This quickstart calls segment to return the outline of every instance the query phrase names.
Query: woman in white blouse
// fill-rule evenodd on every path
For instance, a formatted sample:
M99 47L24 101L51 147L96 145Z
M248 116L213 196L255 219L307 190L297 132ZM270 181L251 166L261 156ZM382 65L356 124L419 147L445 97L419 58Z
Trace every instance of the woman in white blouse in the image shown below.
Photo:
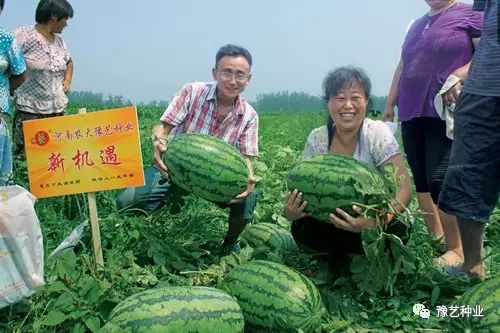
M363 70L355 67L340 67L328 73L323 83L324 98L327 103L329 114L326 126L314 129L308 137L302 157L310 157L315 155L328 153L352 156L377 168L381 168L388 163L393 164L401 181L392 204L397 211L403 211L405 206L409 204L411 197L411 190L408 172L405 167L398 143L391 131L383 122L366 118L366 112L369 101L371 86L371 82ZM304 212L307 202L302 202L302 194L295 189L286 196L284 208L284 214L292 223L292 233L297 243L304 248L315 253L335 254L336 261L349 253L363 253L360 234L362 228L376 228L376 220L362 217L362 210L358 207L353 207L359 216L351 216L339 208L330 214L330 223L318 221L309 216ZM394 215L388 213L387 220L387 231L399 234L407 229L400 221L394 220Z
M73 62L61 34L69 18L73 17L73 7L65 0L40 0L36 10L35 18L37 23L33 25L21 27L15 30L14 34L24 54L27 67L27 80L14 92L15 112L13 127L13 151L14 157L23 160L25 159L24 142L22 127L22 121L65 115L68 99L66 95L70 88L73 74Z

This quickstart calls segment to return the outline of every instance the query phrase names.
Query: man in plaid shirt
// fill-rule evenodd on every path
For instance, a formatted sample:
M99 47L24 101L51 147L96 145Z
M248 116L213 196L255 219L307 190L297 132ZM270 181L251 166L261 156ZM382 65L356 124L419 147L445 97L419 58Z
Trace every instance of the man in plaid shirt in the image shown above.
M258 114L244 99L239 96L251 79L251 72L252 58L248 50L242 47L234 45L225 45L217 51L215 67L211 70L215 82L197 82L185 84L175 95L160 119L160 124L153 127L154 165L145 171L146 186L126 189L116 200L119 210L134 209L138 208L150 213L162 207L170 197L174 195L172 186L168 181L168 171L162 160L162 156L166 149L167 138L183 133L196 133L212 135L225 141L239 149L247 164L249 172L249 183L247 189L232 200L229 204L230 211L228 231L222 245L224 250L239 252L239 246L237 240L239 236L252 217L256 203L255 180L251 158L258 155Z

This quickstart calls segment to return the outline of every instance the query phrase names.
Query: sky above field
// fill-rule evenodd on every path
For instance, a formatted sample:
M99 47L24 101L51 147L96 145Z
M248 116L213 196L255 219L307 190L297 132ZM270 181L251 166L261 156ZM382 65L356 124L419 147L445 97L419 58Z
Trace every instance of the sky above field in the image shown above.
M364 68L372 79L374 95L387 95L406 29L411 20L424 15L428 9L424 0L256 0L249 1L231 0L142 0L71 0L75 13L63 33L74 61L75 69L72 90L85 90L123 96L135 102L147 102L153 100L169 100L172 94L186 82L193 81L211 80L211 69L214 65L216 51L220 46L230 43L239 44L249 49L254 59L253 78L243 94L247 99L254 100L257 94L280 91L301 91L320 96L322 80L329 70L340 65L356 65ZM9 30L22 25L34 24L36 0L7 0L0 18L0 25Z

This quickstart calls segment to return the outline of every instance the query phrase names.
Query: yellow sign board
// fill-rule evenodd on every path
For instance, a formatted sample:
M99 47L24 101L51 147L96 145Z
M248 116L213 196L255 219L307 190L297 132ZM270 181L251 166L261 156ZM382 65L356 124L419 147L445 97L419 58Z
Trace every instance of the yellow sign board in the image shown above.
M28 170L31 193L39 198L79 193L92 192L121 188L144 185L144 180L137 114L135 106L73 115L27 121L23 123Z

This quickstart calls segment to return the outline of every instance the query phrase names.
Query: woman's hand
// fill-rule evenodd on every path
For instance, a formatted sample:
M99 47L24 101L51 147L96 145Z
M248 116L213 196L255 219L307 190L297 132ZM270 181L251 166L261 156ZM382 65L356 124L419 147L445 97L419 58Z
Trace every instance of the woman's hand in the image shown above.
M285 217L291 221L295 221L308 215L304 211L307 204L307 201L302 202L302 193L296 189L288 193L285 199L284 205L284 209L283 213Z
M377 225L375 218L366 218L362 216L362 208L355 206L353 206L354 211L361 215L357 217L353 217L341 209L337 207L336 211L341 217L337 217L334 213L330 214L330 222L334 224L338 228L351 232L358 233L363 229L375 229Z
M459 96L462 85L461 81L459 81L449 89L442 95L443 101L445 105L450 106L451 104L455 103Z
M449 106L457 101L458 97L464 81L466 80L470 66L471 62L469 62L461 67L457 68L450 76L453 75L459 79L459 81L442 95L443 101L445 105ZM480 41L477 39L477 43ZM473 42L475 42L474 40L473 38Z
M69 92L71 87L71 81L69 80L64 80L63 83L63 91L65 94Z
M386 105L384 114L382 116L382 121L393 121L394 119L394 111L392 106L387 106Z

